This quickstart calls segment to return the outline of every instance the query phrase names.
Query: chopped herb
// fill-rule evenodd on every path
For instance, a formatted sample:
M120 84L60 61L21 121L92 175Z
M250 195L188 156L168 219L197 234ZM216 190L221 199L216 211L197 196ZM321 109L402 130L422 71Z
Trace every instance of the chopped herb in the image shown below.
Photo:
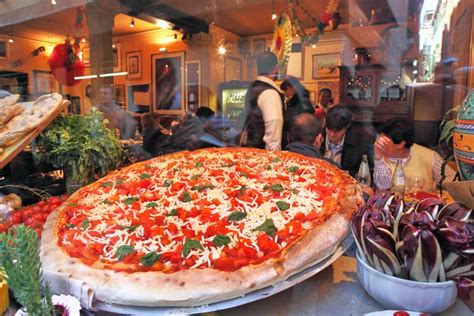
M238 196L239 197L241 197L244 193L244 191L248 188L246 187L248 186L244 185L239 189Z
M271 186L271 189L276 192L281 192L285 189L284 188L281 184L275 184Z
M74 228L75 226L76 225L72 224L69 223L65 225L65 227L71 229L69 228Z
M247 214L243 212L237 211L232 212L227 218L230 221L239 221L245 218Z
M119 247L117 251L117 256L118 260L121 260L126 256L132 253L134 250L133 246L127 245L123 245Z
M233 164L223 164L225 165L221 165L221 167L231 167L235 165Z
M212 242L217 246L219 247L224 246L230 243L231 242L231 238L229 236L225 235L218 235L216 236L215 236Z
M172 180L170 180L166 179L165 181L164 179L164 186L167 187L171 186L172 185L174 181Z
M244 172L240 171L240 175L244 177L249 178L248 174Z
M299 192L295 189L291 189L291 191L293 194L297 194Z
M90 223L89 219L85 219L81 224L81 228L85 229L89 224Z
M263 223L251 231L262 231L266 233L268 235L272 237L275 233L277 229L272 220L273 219L266 219Z
M153 167L149 164L148 163L145 167L148 169L151 169Z
M203 166L203 163L201 162L199 162L195 164L195 168L199 168Z
M119 179L115 182L115 186L118 186L124 182L124 180L125 179L121 178Z
M137 228L141 225L139 224L134 224L136 225L126 226L121 226L120 228L124 230L127 230L131 232L135 231L136 229Z
M203 248L200 242L196 240L188 239L184 243L182 252L184 258L188 256L190 251L194 249L199 249L203 250Z
M292 172L293 173L298 171L299 169L299 167L297 166L290 166L292 167L288 167L287 170L288 172Z
M198 180L200 176L200 174L195 174L197 175L194 175L190 178L193 180Z
M272 188L270 186L266 185L263 187L263 190L268 190L266 189Z
M211 189L215 188L215 186L210 184L208 184L206 185L193 186L192 185L191 190L196 190L201 191L207 189Z
M79 205L76 203L71 203L67 205L70 207L76 207Z
M146 208L158 207L158 204L154 202L152 202L145 205Z
M176 168L173 168L174 173L175 172L179 172L180 170L181 169L174 167Z
M133 204L134 202L138 201L138 197L131 197L127 198L124 200L123 201L124 204L127 205Z
M106 205L110 205L112 203L110 201L106 200L105 199L102 203Z
M150 175L146 173L144 173L140 175L141 180L142 179L146 179L150 178Z
M266 170L272 170L272 169L271 165L267 165Z
M192 201L192 199L189 193L188 192L184 192L181 200L183 202L188 202Z
M275 158L271 161L274 162L279 162L282 160L279 158Z
M146 254L140 259L140 263L145 266L153 266L153 265L161 256L161 255L155 252L150 252Z
M165 216L177 216L177 209L173 209Z
M290 208L290 204L286 202L282 201L278 201L276 202L277 206L281 211L286 210Z
M110 182L105 182L100 185L102 187L111 187L113 184Z

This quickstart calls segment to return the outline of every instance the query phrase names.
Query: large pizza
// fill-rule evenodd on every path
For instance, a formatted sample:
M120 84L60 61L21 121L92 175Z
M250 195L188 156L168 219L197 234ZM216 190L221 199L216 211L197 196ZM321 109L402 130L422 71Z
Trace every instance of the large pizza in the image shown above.
M60 272L84 281L94 290L95 298L103 302L142 306L189 306L205 304L239 296L282 280L331 254L348 233L350 216L355 209L363 203L361 191L353 178L324 161L286 152L272 152L256 149L236 149L224 148L175 153L136 164L113 173L80 190L70 197L63 207L51 214L46 223L41 246L41 256L44 270L51 273Z

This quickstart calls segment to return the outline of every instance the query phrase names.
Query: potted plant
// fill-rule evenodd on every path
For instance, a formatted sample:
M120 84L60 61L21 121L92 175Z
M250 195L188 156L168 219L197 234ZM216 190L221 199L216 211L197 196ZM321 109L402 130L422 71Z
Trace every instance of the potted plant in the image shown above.
M75 114L66 116L60 116L54 120L52 124L40 135L38 142L38 146L40 154L40 158L53 166L64 170L67 186L73 184L80 186L87 184L104 175L109 171L117 168L122 161L124 156L124 152L119 140L112 131L107 128L102 113L93 107L86 115L79 115Z

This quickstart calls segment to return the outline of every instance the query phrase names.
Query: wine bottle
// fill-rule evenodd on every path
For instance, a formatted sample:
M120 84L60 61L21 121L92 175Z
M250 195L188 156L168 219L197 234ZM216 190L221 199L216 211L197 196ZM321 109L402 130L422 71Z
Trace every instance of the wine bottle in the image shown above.
M356 180L363 186L367 186L370 187L371 183L371 179L370 172L367 155L363 155L361 163L358 172L356 176Z
M391 192L396 194L397 195L401 198L403 198L405 191L406 186L405 177L403 166L401 160L398 160L392 177L391 188Z

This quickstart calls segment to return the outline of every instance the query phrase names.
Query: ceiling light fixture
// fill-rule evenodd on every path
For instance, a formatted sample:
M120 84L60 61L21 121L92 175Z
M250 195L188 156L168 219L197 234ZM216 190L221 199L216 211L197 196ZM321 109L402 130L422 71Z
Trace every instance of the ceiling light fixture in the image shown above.
M10 43L14 43L14 41L13 36L10 35L8 42Z
M135 27L135 21L133 17L132 16L130 23L130 27L133 28Z
M86 43L86 39L84 38L83 37L81 41L83 42L81 43Z
M160 47L159 50L161 52L166 52L167 48L165 47Z
M156 25L160 28L165 29L169 29L171 28L171 24L168 22L164 20L158 19L156 23Z
M277 18L277 16L275 12L276 12L276 0L272 0L272 15L271 17L272 21L276 20Z
M121 76L126 75L129 73L127 72L114 72L116 73L111 73L99 74L99 77L103 78L106 77Z
M112 44L112 48L115 49L116 47L116 45L114 44Z
M51 4L54 5L56 5L56 3L57 5L56 0L51 0Z

